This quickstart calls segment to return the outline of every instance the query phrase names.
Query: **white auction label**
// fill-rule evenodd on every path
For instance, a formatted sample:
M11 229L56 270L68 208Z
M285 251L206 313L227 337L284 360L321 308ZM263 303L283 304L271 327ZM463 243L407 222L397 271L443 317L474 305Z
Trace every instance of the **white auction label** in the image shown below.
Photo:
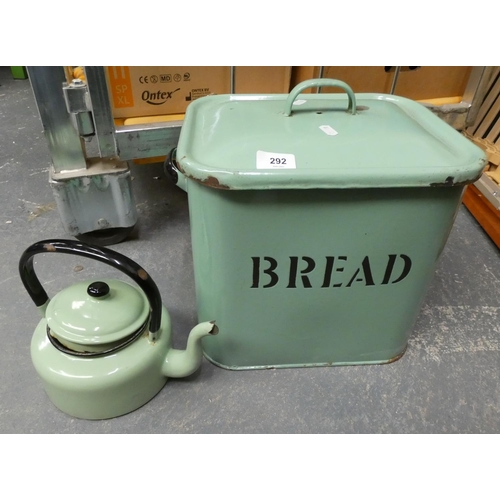
M326 134L332 136L334 136L338 134L338 132L329 125L323 125L318 127Z
M307 101L302 99L298 99L293 102L293 105L301 105L307 102Z
M294 154L275 153L258 150L256 156L256 169L296 169L295 156Z

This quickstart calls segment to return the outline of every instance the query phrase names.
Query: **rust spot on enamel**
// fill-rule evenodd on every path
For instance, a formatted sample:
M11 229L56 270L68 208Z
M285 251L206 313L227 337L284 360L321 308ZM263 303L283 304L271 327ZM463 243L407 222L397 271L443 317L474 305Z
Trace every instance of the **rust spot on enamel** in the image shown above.
M215 189L222 189L227 190L232 189L228 185L222 184L215 176L210 176L205 179L200 179L193 176L185 172L178 162L176 162L176 166L179 171L186 177L199 183Z
M385 364L389 364L394 362L398 360L405 354L407 347L405 347L405 348L401 353L397 355L385 362Z
M466 186L475 182L481 177L482 173L482 171L479 175L471 179L468 179L464 181L456 181L455 182L454 177L450 176L446 178L444 182L440 182L430 183L431 188L432 187L462 187Z
M210 176L206 179L202 180L197 180L206 186L218 189L231 189L227 185L220 183L220 181L216 178L212 176Z

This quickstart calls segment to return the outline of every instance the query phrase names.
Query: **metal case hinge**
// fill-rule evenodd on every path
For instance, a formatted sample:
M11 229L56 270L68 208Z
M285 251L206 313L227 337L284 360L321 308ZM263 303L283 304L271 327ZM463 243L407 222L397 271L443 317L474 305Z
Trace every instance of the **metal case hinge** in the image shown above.
M79 135L88 140L95 135L95 129L92 114L92 108L87 85L82 79L73 79L71 83L63 83L63 93L68 113L70 113L75 127L78 131Z

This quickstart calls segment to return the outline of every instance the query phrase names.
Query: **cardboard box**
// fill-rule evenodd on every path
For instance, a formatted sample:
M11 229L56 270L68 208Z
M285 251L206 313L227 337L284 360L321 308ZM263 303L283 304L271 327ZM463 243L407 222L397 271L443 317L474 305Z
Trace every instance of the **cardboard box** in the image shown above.
M264 66L237 66L235 69L235 93L240 94L264 94L289 93L292 67Z
M417 100L436 99L436 98L462 96L465 90L472 68L468 66L423 66L411 71L405 67L400 71L395 91L397 95ZM394 67L387 73L384 66L324 66L323 78L332 78L344 81L357 93L369 92L389 94L394 76ZM307 79L319 77L319 67L309 66L293 67L292 76L292 87L298 83ZM325 88L325 92L342 92L338 89Z
M125 118L183 113L191 101L210 94L230 94L230 66L196 67L189 66L179 67L166 67L116 66L106 68L111 103L114 118ZM289 91L291 72L291 67L235 67L235 93L284 93Z

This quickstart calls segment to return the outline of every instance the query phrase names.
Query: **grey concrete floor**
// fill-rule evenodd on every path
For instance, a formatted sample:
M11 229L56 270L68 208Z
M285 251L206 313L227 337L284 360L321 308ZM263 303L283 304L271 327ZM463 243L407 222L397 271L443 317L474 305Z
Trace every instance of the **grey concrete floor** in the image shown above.
M39 318L38 312L22 285L17 270L19 257L25 248L36 241L50 237L67 238L62 228L49 185L47 172L50 160L29 82L12 80L8 68L1 67L0 74L0 319L3 325L0 355L0 433L339 433L496 433L500 431L500 252L462 205L410 339L408 349L402 359L390 365L229 372L204 360L199 371L187 379L170 379L162 391L148 404L126 416L104 421L86 421L69 417L53 406L44 391L30 360L30 339ZM112 247L143 265L156 281L173 319L174 347L183 347L189 330L196 324L195 300L186 194L165 178L161 165L133 167L133 186L140 217L137 234L131 239ZM78 280L96 277L120 277L119 273L99 263L70 256L41 254L36 259L36 269L50 296Z

